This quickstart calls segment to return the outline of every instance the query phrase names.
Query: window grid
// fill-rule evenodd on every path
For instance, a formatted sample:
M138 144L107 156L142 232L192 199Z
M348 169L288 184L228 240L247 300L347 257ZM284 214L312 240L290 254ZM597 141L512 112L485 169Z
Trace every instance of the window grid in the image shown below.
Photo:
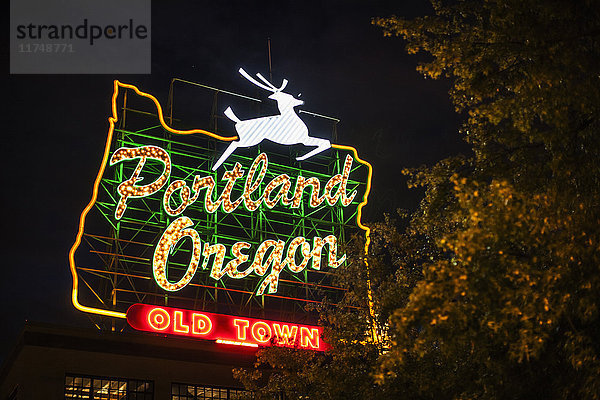
M217 387L202 385L195 385L172 383L172 391L171 400L240 400L253 399L254 397L252 392L240 389Z
M121 378L98 377L94 376L67 375L65 379L65 393L64 398L69 400L74 399L97 400L153 400L153 382L149 381L136 380Z

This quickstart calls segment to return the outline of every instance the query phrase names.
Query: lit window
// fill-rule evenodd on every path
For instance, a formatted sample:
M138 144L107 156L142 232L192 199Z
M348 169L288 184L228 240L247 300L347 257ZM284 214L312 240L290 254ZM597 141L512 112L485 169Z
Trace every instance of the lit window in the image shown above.
M113 399L136 400L153 400L153 382L121 378L116 378L89 376L67 375L65 379L65 399L111 400Z
M200 385L178 384L175 383L171 385L172 389L171 400L234 400L249 400L254 398L253 393L245 390L233 388L214 387L210 386Z

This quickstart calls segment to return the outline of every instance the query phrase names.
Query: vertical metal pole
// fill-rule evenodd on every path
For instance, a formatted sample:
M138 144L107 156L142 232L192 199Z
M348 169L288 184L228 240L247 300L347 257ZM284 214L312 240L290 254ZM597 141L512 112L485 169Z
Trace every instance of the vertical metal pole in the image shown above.
M122 118L120 123L120 127L123 128L125 126L126 118L127 97L128 92L127 90L127 88L124 93L123 109L122 114Z
M173 78L170 83L169 89L168 102L167 107L168 105L169 115L169 124L172 128L173 122L173 115L172 117L173 111L173 89L175 78Z
M118 238L120 237L120 221L116 221L116 230L112 229L112 250L109 252L117 254L120 251ZM111 292L112 303L113 309L116 309L117 301L117 279L116 274L113 274L111 278L112 289ZM122 115L121 119L119 123L120 128L124 128L126 121L127 99L128 91L126 88L124 92ZM117 256L112 256L108 267L116 272L119 261ZM115 171L116 182L122 182L123 170L123 165L121 164ZM111 330L116 331L116 322L114 318L111 318ZM118 133L117 138L117 142L122 139L122 133Z
M337 143L338 139L337 125L338 121L334 121L333 123L332 140L333 143Z
M217 114L218 102L218 97L219 91L215 91L213 98L213 102L211 112L210 124L210 128L213 132L217 132L218 130L218 118Z
M268 41L268 53L269 71L269 75L271 83L273 80L272 73L272 69L271 50L271 40L269 36Z

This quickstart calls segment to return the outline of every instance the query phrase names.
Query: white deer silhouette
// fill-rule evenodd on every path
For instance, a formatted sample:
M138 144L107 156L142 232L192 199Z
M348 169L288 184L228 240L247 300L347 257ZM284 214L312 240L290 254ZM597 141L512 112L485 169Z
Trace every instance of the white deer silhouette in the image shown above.
M239 147L251 147L267 139L282 145L304 144L306 146L317 146L316 148L304 155L295 159L299 161L306 159L331 147L329 140L309 136L307 127L292 108L305 103L282 91L289 82L284 78L281 87L277 88L264 78L260 73L255 74L266 84L259 83L240 67L239 71L242 76L260 88L273 92L268 98L276 101L279 109L280 115L269 116L241 121L229 106L224 112L227 117L236 123L235 127L240 140L231 143L212 168L213 172Z

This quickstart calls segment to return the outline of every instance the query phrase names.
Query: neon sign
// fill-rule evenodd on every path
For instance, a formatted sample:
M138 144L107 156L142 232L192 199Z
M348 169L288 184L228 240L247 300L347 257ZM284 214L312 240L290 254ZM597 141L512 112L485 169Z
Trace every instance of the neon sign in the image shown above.
M150 332L188 337L198 339L213 340L218 343L251 347L275 346L290 347L319 351L327 350L329 345L321 339L323 331L322 327L240 317L159 306L154 306L143 304L134 304L127 311L127 322L135 329Z
M285 78L278 89L258 72L257 77L265 83L263 84L255 80L240 67L239 73L255 85L273 93L268 99L276 100L280 115L264 117L241 121L229 106L224 113L228 118L236 123L235 128L239 136L239 140L231 143L212 168L213 172L239 147L249 147L254 146L266 139L285 145L301 143L307 146L318 146L305 155L296 157L297 161L302 161L331 147L329 140L309 136L308 128L293 110L297 106L305 103L282 91L289 82Z
M155 98L133 86L115 81L109 130L100 169L93 186L92 198L81 215L76 241L68 255L73 277L72 302L78 310L125 319L128 307L143 298L149 303L194 308L201 297L206 311L217 311L215 304L225 302L230 305L251 304L267 308L276 301L292 301L298 311L308 302L320 302L319 292L344 293L331 282L330 273L347 261L341 245L357 226L368 236L369 229L360 221L370 188L371 168L352 147L309 140L289 140L300 145L292 148L283 136L277 142L272 135L255 133L254 140L268 139L278 145L245 146L240 124L261 119L241 121L231 125L240 137L220 135L200 129L179 130L166 123L161 106ZM120 115L132 107L142 107L148 123ZM292 96L265 82L283 114L280 96ZM218 340L243 342L236 335ZM317 146L308 152L303 146ZM294 104L285 112L293 113Z

